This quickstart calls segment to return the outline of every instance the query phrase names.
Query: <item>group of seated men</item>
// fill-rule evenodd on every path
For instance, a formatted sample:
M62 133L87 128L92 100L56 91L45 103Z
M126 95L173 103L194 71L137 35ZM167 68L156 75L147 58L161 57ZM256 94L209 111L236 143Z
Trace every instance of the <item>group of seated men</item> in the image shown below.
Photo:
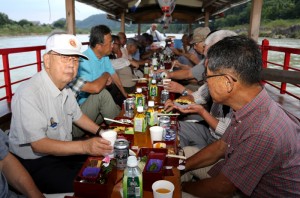
M260 72L262 68L261 54L258 46L253 40L227 30L211 31L207 28L195 28L190 47L203 56L197 56L185 50L173 49L174 53L189 59L193 64L186 65L178 60L173 63L181 70L166 71L167 77L176 80L189 80L193 86L184 86L172 80L165 88L171 92L180 93L182 97L195 103L184 109L176 106L170 99L165 105L165 111L177 110L185 114L197 114L198 123L181 121L179 133L180 145L188 158L182 178L182 197L232 197L236 196L263 197L300 197L300 126L299 121L283 109L269 97L265 89L260 83ZM104 117L113 118L119 114L120 108L114 101L117 96L108 92L117 89L126 98L128 92L133 91L134 84L125 85L128 75L139 75L137 69L149 60L133 58L141 42L131 39L127 39L124 33L113 36L109 28L103 25L91 28L89 48L81 54L81 44L75 36L63 33L50 35L46 42L46 50L43 56L44 69L18 87L12 101L12 119L9 140L1 140L0 147L6 150L1 156L1 170L10 183L19 191L29 197L43 197L42 193L56 193L73 192L73 180L88 156L104 156L113 151L109 141L103 139L99 135ZM20 162L20 175L8 168L7 160ZM17 178L22 177L20 181L28 181L28 185L20 187ZM148 56L147 51L142 51L141 55ZM123 69L131 65L130 72ZM80 138L88 133L90 138ZM213 103L207 106L209 99ZM5 184L3 177L0 182ZM8 193L7 186L4 193ZM10 154L7 149L9 143L9 148Z

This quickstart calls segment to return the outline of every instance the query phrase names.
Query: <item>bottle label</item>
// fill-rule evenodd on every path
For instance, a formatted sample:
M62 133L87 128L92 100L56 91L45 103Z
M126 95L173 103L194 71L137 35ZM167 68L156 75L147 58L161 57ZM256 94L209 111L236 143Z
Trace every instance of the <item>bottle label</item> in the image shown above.
M145 132L146 126L146 119L144 118L134 118L134 131L141 132Z
M144 74L149 74L149 67L144 67Z
M141 187L139 177L128 177L127 180L127 197L130 198L137 198L141 197Z
M158 96L158 90L156 86L154 86L152 87L151 85L150 90L150 96L154 97Z
M144 97L142 96L140 96L136 98L136 106L144 106Z
M151 112L147 112L146 114L147 118L147 121L148 125L153 126L157 124L158 124L157 112L155 111Z

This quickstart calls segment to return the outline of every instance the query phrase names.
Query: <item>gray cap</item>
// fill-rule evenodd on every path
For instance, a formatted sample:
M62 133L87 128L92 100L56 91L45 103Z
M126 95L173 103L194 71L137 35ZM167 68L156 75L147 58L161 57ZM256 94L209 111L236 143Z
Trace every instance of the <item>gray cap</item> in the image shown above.
M205 41L205 40L207 36L210 32L210 29L207 27L199 27L195 29L193 33L193 38L191 42L189 43L192 44Z

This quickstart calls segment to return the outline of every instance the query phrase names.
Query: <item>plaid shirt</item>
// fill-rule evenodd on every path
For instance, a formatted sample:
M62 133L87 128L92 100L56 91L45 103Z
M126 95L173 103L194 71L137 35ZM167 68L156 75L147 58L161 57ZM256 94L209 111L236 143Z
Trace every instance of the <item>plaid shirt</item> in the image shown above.
M216 176L220 171L239 189L248 196L255 197L300 197L300 127L299 122L292 116L286 112L275 102L271 99L264 89L258 96L233 115L231 124L227 129L222 138L228 145L224 160L216 164L208 173L212 176Z
M67 87L69 87L73 92L76 98L77 98L77 97L81 91L81 89L86 83L86 81L80 77L77 76L74 80L69 83L68 83Z

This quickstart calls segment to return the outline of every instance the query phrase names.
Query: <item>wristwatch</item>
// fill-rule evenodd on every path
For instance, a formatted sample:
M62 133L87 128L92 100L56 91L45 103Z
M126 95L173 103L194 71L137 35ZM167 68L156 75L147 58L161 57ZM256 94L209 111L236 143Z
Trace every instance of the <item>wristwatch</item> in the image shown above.
M180 94L183 96L187 96L188 94L188 93L187 89L183 89L185 90Z

